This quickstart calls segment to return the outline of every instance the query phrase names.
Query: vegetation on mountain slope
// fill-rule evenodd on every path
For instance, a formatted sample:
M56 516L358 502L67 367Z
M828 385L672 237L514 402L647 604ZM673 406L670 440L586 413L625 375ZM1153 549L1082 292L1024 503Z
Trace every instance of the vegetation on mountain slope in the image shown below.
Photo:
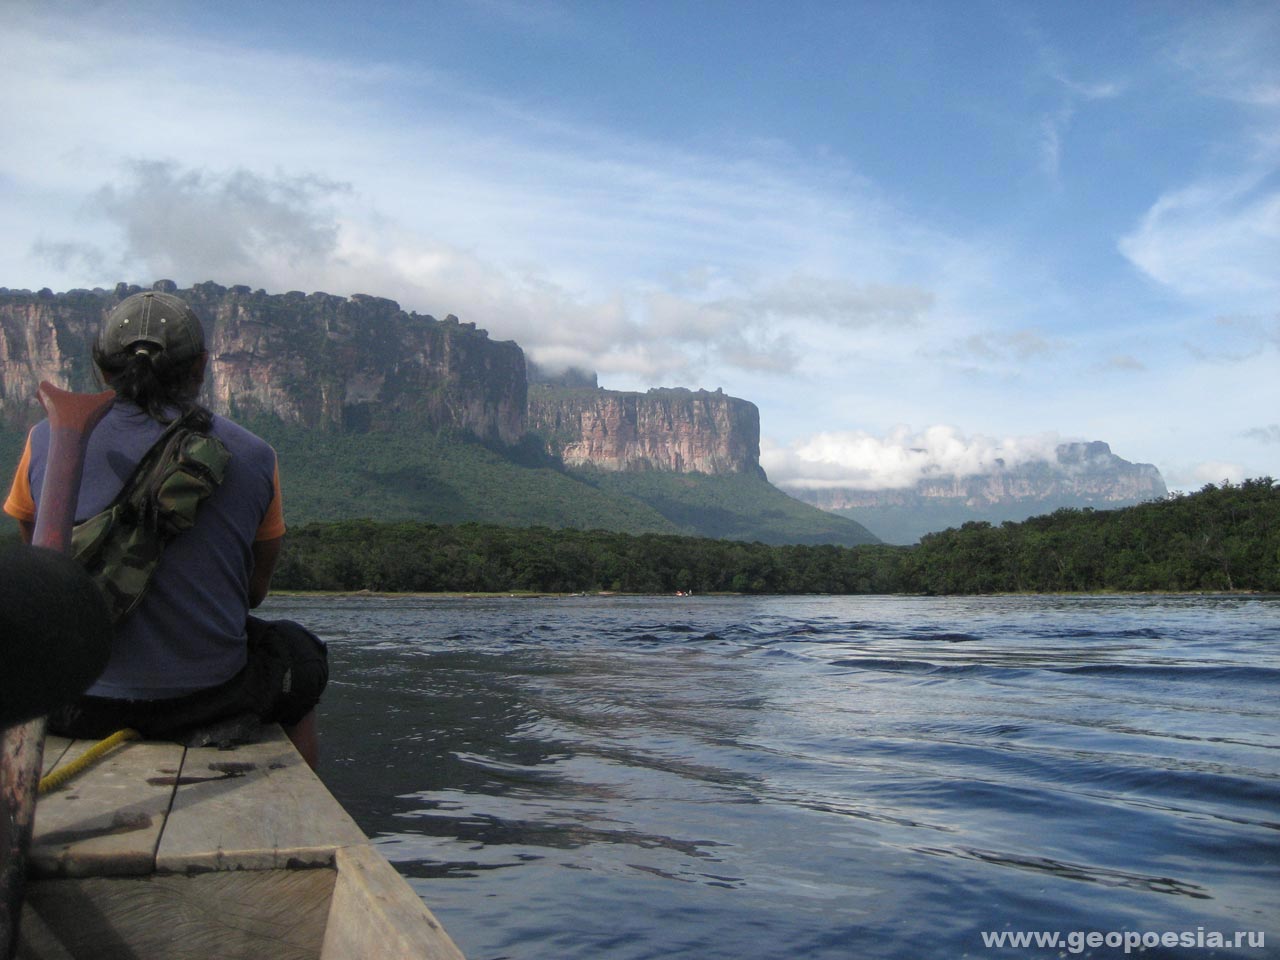
M476 522L516 527L603 529L635 534L666 533L779 543L831 542L846 545L875 542L862 526L794 500L757 476L735 474L716 476L658 471L613 473L590 469L564 469L531 442L520 447L484 444L467 434L447 432L324 433L267 421L249 424L276 447L280 458L287 516L291 523L362 518L387 521L416 520L439 524Z

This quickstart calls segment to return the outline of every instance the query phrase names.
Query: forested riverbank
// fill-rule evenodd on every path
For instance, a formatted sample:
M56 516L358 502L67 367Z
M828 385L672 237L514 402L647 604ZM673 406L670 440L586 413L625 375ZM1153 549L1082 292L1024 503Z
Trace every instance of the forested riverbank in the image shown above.
M1270 476L1235 484L1210 485L1197 492L1112 511L1066 509L1019 523L973 523L927 536L917 546L772 546L728 540L650 534L638 536L592 530L355 521L309 525L291 532L274 583L279 589L408 592L695 592L877 594L964 594L1006 592L1167 591L1280 591L1280 487Z

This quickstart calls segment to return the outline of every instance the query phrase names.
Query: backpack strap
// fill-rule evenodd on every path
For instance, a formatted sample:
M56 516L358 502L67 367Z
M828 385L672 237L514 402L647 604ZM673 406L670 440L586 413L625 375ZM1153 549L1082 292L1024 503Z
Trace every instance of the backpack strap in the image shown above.
M105 595L116 625L138 605L147 589L168 541L194 525L199 507L220 485L231 457L224 444L209 434L203 411L193 410L172 422L143 457L109 508L75 526L71 549Z

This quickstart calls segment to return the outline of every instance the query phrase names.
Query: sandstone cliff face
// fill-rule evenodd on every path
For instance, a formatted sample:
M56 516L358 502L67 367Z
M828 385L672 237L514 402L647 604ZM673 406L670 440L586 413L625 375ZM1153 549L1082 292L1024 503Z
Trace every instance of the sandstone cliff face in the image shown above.
M484 331L449 316L444 321L403 311L393 301L362 295L343 298L322 293L271 295L241 286L226 288L208 282L183 291L162 280L155 288L175 292L189 302L204 322L210 359L204 398L215 412L234 416L273 415L285 422L318 429L363 431L388 427L393 423L430 428L452 428L513 444L525 434L526 387L523 351L513 342L492 342ZM0 290L0 418L12 426L26 426L42 416L34 395L42 378L75 390L99 390L90 358L91 343L105 312L138 288L118 285L114 291L75 291L65 294Z
M607 470L658 470L710 473L759 473L759 413L753 404L716 392L660 389L637 395L595 389L595 376L578 370L550 377L535 370L531 396L523 351L514 343L490 341L486 332L451 316L442 321L403 311L394 301L362 295L343 298L322 293L273 295L243 287L203 283L182 291L166 280L154 287L181 295L204 321L210 361L203 399L215 412L240 418L264 415L307 428L359 432L389 429L456 429L513 446L533 431L549 452L571 465L593 464ZM43 416L34 396L41 379L81 392L100 389L89 354L103 315L138 288L121 284L111 291L33 292L0 290L0 422L23 429Z
M1056 463L1043 462L1023 464L1007 469L1001 462L989 473L967 477L943 476L923 479L913 488L890 490L831 489L825 490L787 489L792 496L825 510L877 507L902 507L947 501L975 509L1014 503L1044 502L1048 511L1062 505L1090 505L1116 507L1166 497L1168 490L1157 468L1150 464L1135 464L1114 455L1106 442L1061 444L1056 450Z
M547 451L571 466L592 465L605 470L655 470L717 474L750 473L764 476L759 465L759 412L754 404L722 393L681 389L655 389L643 394L595 389L569 389L539 383L529 390L529 429L544 441Z
M48 289L36 294L16 296L0 290L0 417L10 425L26 427L43 415L35 397L39 383L44 380L77 390L101 390L94 377L90 349L100 316L97 297L91 294L54 295Z
M205 321L210 361L204 399L217 412L241 418L264 415L313 429L360 432L393 429L455 429L510 445L520 444L531 432L547 452L571 466L592 465L602 469L764 475L759 466L759 414L755 404L717 392L661 389L641 394L598 389L594 375L580 370L551 376L527 369L523 352L516 343L491 341L486 333L451 316L442 321L403 311L394 301L363 295L342 298L323 293L270 295L244 287L203 283L185 291L164 280L155 287L180 294ZM827 510L951 503L971 508L1010 503L1117 506L1165 496L1166 488L1156 468L1115 458L1105 443L1062 445L1055 462L996 469L979 477L935 477L902 491L788 490L796 498ZM99 389L89 352L102 317L119 301L139 288L119 285L112 291L38 292L0 290L0 423L23 429L43 416L34 395L41 379L79 391Z

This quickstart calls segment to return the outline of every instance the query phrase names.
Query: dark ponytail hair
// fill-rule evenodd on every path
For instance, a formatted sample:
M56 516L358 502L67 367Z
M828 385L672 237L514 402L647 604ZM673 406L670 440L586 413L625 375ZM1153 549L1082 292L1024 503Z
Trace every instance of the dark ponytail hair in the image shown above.
M201 354L177 365L170 362L163 351L144 343L137 344L127 350L107 355L96 342L93 349L93 358L105 382L121 398L135 403L160 423L172 423L174 407L180 417L196 410L200 429L207 430L213 415L196 401L205 357Z

